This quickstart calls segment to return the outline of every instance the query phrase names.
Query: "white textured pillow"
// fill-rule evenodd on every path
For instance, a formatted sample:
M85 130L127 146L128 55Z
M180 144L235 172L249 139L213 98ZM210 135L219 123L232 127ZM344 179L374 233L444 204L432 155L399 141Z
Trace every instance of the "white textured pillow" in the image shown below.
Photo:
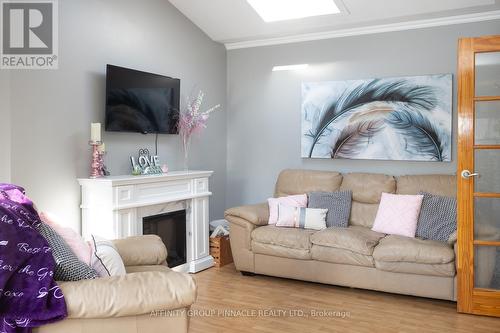
M100 277L113 276L117 276L126 275L125 267L122 259L113 243L110 241L94 235L92 235L93 249L94 249L92 259L91 265L98 273Z
M278 204L278 221L276 222L276 226L281 227L293 227L297 228L308 229L321 230L326 228L326 217L328 209L305 208L303 207L295 207L282 204Z

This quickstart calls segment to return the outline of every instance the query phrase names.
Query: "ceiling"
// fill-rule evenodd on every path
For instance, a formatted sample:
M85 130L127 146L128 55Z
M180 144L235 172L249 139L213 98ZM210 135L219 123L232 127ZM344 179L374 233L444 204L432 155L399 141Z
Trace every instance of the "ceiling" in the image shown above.
M496 19L500 19L500 0L334 0L341 10L340 14L327 15L284 21L266 23L245 0L168 0L211 38L215 41L222 43L229 49L295 42L299 41L321 39L388 31L392 31Z

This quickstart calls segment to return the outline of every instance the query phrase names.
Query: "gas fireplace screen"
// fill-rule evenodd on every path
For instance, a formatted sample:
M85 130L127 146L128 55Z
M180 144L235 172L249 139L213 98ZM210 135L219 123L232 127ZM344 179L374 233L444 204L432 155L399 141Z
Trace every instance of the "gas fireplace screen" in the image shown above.
M186 263L186 210L177 211L143 218L143 235L151 234L158 235L164 243L167 249L168 254L167 261L168 267L175 267Z

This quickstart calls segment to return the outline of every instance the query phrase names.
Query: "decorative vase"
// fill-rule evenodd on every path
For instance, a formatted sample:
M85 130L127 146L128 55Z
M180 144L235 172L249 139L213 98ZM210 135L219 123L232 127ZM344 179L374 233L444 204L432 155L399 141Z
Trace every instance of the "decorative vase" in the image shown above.
M188 171L189 154L189 151L187 150L185 150L184 155L184 171Z
M188 102L185 111L180 112L178 126L184 152L184 169L187 173L188 169L189 157L190 141L193 134L201 133L204 128L206 128L206 124L209 117L209 114L221 106L217 105L203 112L199 111L205 94L200 90L197 97L188 99Z
M188 171L189 159L190 140L190 138L185 138L187 139L183 140L184 159L184 171Z

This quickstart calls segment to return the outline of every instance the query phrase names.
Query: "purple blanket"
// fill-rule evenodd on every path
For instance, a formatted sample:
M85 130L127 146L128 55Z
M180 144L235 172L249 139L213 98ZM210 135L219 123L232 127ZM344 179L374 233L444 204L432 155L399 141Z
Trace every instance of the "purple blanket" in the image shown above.
M36 327L62 319L67 316L66 304L61 290L53 279L53 274L55 263L49 246L45 239L32 227L41 222L32 202L25 196L22 188L8 184L0 184L0 333L21 332L30 332L32 327Z

